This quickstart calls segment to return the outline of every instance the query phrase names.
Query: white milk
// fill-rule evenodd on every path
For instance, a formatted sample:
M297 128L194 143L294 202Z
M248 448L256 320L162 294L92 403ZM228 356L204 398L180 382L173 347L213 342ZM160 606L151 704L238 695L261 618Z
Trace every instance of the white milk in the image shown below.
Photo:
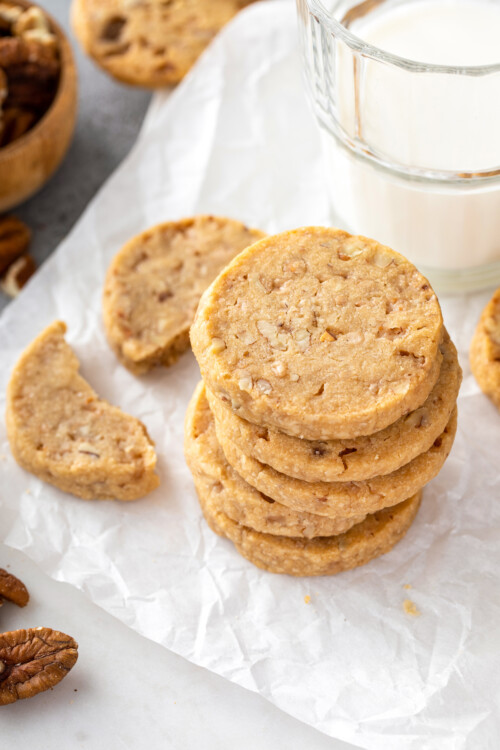
M465 271L461 286L473 286L476 272L470 268L500 262L500 179L458 185L450 181L436 182L425 179L426 170L465 173L500 168L500 73L478 76L410 71L358 56L355 68L351 50L339 43L336 52L336 78L338 117L346 141L363 148L390 168L386 171L354 156L353 151L325 133L324 138L329 160L328 169L335 208L341 221L353 231L374 237L406 255L422 268ZM360 38L386 51L424 64L476 66L500 63L500 0L420 0L387 9L382 6L349 27ZM409 180L403 172L416 167L424 178L420 181ZM396 164L403 173L399 178L394 170ZM477 275L485 278L484 268Z

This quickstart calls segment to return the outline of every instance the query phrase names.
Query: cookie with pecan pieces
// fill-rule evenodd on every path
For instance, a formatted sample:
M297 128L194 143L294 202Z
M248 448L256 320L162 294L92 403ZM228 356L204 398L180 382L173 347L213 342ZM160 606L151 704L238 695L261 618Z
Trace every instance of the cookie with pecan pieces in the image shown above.
M265 534L235 522L215 505L212 496L199 491L200 504L207 523L215 533L232 541L240 554L261 569L274 573L296 576L314 576L333 575L366 564L375 558L388 552L403 538L416 516L421 500L421 492L395 506L368 516L343 534L306 539Z
M470 352L470 362L472 371L481 389L500 410L500 289L497 289L483 311L471 343Z
M224 513L234 522L267 534L308 538L340 534L364 519L365 513L347 518L322 516L294 510L260 492L243 480L229 465L217 441L213 418L206 399L204 386L201 382L195 391L186 414L185 437L185 452L186 460L191 470L198 495L211 503L215 509Z
M189 329L202 293L229 261L246 247L264 236L261 231L249 228L238 221L214 216L197 216L192 218L157 225L131 239L114 258L107 273L103 297L103 316L108 340L119 358L131 371L140 375L156 365L171 365L189 346Z
M86 499L115 499L128 501L142 497L158 486L159 478L155 472L156 456L153 444L143 424L138 420L99 398L88 383L79 375L79 362L64 338L66 325L59 321L49 326L28 346L15 367L8 386L6 417L7 432L12 452L20 466L47 482L65 491Z
M191 332L191 343L205 382L215 395L225 400L239 416L258 425L276 429L293 436L315 440L354 438L381 430L424 403L438 380L442 358L440 349L443 327L439 303L428 282L406 258L373 240L331 228L307 227L265 238L239 255L216 279L201 300Z
M105 70L117 79L130 84L154 88L178 83L217 33L240 10L255 0L173 0L162 2L143 0L138 3L127 3L123 0L72 0L72 21L75 34L86 52Z
M461 371L455 348L446 331L440 348L443 354L443 360L438 381L422 406L406 415L384 429L371 435L357 438L319 441L303 440L244 420L231 410L230 406L207 390L207 397L217 425L217 431L223 436L225 443L233 443L240 452L289 476L309 482L347 482L363 480L393 472L429 449L444 430L454 409L461 381Z

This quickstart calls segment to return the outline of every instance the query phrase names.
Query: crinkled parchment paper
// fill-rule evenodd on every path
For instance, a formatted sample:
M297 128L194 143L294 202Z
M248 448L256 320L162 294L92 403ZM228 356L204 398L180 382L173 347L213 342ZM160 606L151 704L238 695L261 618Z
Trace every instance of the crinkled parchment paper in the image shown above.
M0 320L0 409L11 367L30 340L55 317L65 319L84 374L101 395L144 421L157 444L162 485L152 496L131 504L83 501L61 493L21 470L11 457L2 420L0 427L0 535L7 543L27 553L50 575L84 589L92 600L141 633L198 664L263 695L284 710L328 734L374 750L494 748L499 735L500 512L499 453L500 416L481 394L468 372L467 347L486 294L442 301L446 322L460 349L465 375L459 406L459 430L453 453L439 477L428 486L421 511L404 541L393 552L360 569L331 578L298 580L262 573L238 555L231 544L215 536L203 522L182 451L184 411L199 374L191 353L174 366L138 380L120 366L105 342L100 311L101 286L110 258L129 237L156 222L208 211L237 218L271 232L310 223L331 223L316 127L305 100L296 41L294 3L278 2L253 5L227 27L186 80L169 99L156 96L135 149L94 200L77 226L16 302L10 305ZM421 614L413 618L403 610L404 599L413 601Z

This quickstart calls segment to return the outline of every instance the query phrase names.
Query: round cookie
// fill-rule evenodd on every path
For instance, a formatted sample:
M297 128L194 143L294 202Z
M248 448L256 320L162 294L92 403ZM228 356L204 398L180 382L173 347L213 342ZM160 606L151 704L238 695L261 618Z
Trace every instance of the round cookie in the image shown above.
M258 567L270 572L295 576L310 576L333 575L365 564L377 557L390 551L405 534L414 520L421 501L421 491L396 506L374 513L342 535L327 537L320 537L308 540L263 534L236 523L214 505L210 496L200 493L200 502L206 521L215 533L232 541L241 555Z
M310 483L284 475L244 454L230 441L216 431L218 440L229 464L250 484L273 499L293 509L321 515L347 517L364 513L371 513L396 504L415 493L437 475L450 452L454 439L457 423L457 412L455 407L448 424L429 450L392 473L359 482L320 482Z
M172 0L168 1L146 0L135 2L124 0L73 0L71 13L74 32L86 52L105 70L119 80L130 84L154 88L175 84L181 80L220 29L240 10L255 0Z
M157 225L133 238L114 256L107 273L103 296L103 313L106 332L110 344L121 361L133 372L140 374L159 364L170 365L189 347L189 330L201 295L221 270L241 251L264 235L262 231L250 229L240 222L225 218L210 216L197 216L192 218Z
M442 356L439 349L442 333L442 318L438 300L426 279L402 256L372 240L331 228L307 227L265 238L239 255L216 279L202 297L191 332L191 342L205 381L214 394L229 401L234 412L248 421L302 438L317 440L359 437L377 432L423 404L438 379Z
M64 339L66 325L58 320L44 330L27 348L14 368L8 387L6 417L7 432L12 452L19 465L41 479L65 491L86 499L105 499L134 500L147 494L159 485L159 476L155 473L156 456L153 444L143 423L99 398L88 383L79 374L79 362L71 348Z
M364 480L380 475L389 474L428 450L443 431L453 411L461 382L461 372L455 348L446 331L441 348L443 359L439 379L423 405L383 430L372 435L350 440L317 441L301 440L278 431L260 427L240 418L226 405L207 390L208 401L217 423L217 429L226 443L230 441L243 453L283 474L308 482L342 482Z
M483 311L471 343L470 352L470 362L472 371L481 389L500 410L500 289L497 289L493 296Z
M204 385L200 382L194 393L187 410L185 428L185 455L199 496L209 499L212 506L235 522L267 534L308 538L340 534L365 518L364 514L346 519L340 518L329 518L293 510L267 497L247 483L229 466L219 445L216 438L213 418L206 399Z

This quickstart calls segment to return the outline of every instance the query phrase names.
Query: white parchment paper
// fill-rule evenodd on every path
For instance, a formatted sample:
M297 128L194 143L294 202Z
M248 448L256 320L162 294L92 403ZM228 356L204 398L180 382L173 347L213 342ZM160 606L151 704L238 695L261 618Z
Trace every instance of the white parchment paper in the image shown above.
M389 554L363 568L331 578L297 580L260 572L205 527L182 452L184 411L199 374L191 353L174 366L138 380L119 365L105 342L100 311L101 288L108 262L126 239L154 223L205 211L235 217L271 232L307 224L331 223L317 131L304 96L296 38L294 2L254 4L226 28L182 85L168 98L156 96L134 151L93 201L75 229L0 320L0 410L11 369L24 347L50 322L58 317L68 322L68 338L81 360L83 373L101 395L144 421L157 445L162 486L152 496L131 504L83 501L62 493L20 470L10 455L4 425L0 423L0 538L31 556L49 575L80 587L95 602L139 632L192 661L261 694L292 715L329 734L374 750L493 748L499 746L500 494L498 453L500 417L470 377L466 350L486 294L442 301L447 325L459 348L465 375L459 405L459 429L454 449L440 476L429 485L418 518L403 542ZM406 597L414 601L422 615L412 618L402 608Z

